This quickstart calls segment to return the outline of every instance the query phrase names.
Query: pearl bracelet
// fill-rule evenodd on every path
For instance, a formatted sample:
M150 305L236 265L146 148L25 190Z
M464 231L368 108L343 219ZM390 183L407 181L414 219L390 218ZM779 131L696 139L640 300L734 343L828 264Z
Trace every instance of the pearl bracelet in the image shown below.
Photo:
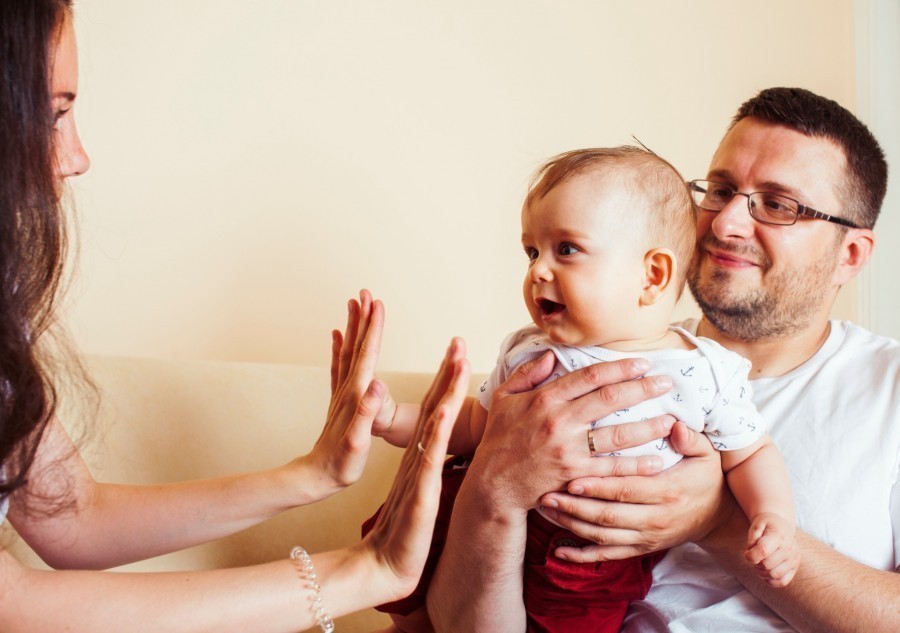
M290 559L296 561L301 577L305 582L305 586L312 592L309 598L311 607L315 614L316 622L324 633L332 633L335 629L334 622L328 612L324 607L321 600L321 586L318 582L312 561L306 550L299 546L294 546L290 553Z

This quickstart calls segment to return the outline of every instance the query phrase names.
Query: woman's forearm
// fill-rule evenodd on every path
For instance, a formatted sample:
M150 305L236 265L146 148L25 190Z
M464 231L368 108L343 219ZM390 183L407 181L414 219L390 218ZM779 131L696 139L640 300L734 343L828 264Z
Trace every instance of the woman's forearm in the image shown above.
M103 569L171 552L226 536L247 528L290 508L312 502L335 491L333 483L323 478L319 470L299 459L283 467L253 473L180 483L142 486L102 484L95 481L62 427L56 421L49 427L39 453L31 491L44 498L70 500L61 510L45 515L39 512L28 512L26 505L36 501L25 494L13 496L9 518L21 536L49 565L60 568ZM59 481L66 481L66 491L55 487Z
M195 572L142 574L86 571L39 571L23 567L4 551L0 556L0 630L11 633L36 633L64 631L98 633L128 631L132 633L166 631L172 633L219 631L292 632L317 626L316 612L311 607L313 594L295 561L288 560L236 569ZM322 603L332 617L337 617L394 598L382 588L387 584L377 573L377 562L363 550L358 548L315 554L312 558L320 589Z

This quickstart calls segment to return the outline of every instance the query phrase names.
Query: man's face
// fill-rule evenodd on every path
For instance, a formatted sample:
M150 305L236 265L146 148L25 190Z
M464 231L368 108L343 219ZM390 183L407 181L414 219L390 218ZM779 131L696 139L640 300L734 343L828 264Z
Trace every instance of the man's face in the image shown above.
M759 223L750 216L746 196L737 196L720 212L700 211L698 223L698 245L691 263L688 280L692 293L709 321L722 333L737 340L752 341L799 331L818 318L827 318L838 287L833 277L840 255L842 230L833 223L801 217L793 226L773 226ZM734 126L724 138L713 159L707 178L733 187L743 193L766 191L787 195L810 207L832 215L844 215L836 187L842 180L846 162L842 149L827 139L809 137L790 129L747 117Z

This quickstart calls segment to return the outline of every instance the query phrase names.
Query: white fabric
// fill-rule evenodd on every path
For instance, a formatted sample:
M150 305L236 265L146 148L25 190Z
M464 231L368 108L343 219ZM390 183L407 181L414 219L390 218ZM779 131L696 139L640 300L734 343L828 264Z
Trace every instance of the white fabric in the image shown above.
M900 342L875 335L850 323L833 321L828 339L810 360L782 377L753 380L754 399L788 467L796 503L799 527L839 552L872 567L884 570L900 570L900 485L897 478L900 461ZM654 571L654 582L646 600L633 604L623 630L631 633L721 631L764 632L793 630L747 591L697 546L689 544L671 550ZM696 332L696 320L683 325Z
M666 349L631 352L616 351L596 346L572 347L555 344L543 331L532 325L513 332L502 344L498 363L486 382L480 387L479 402L488 410L492 394L518 366L550 350L554 351L557 361L549 382L568 372L593 364L627 358L644 357L652 363L648 375L663 374L673 377L674 388L665 395L631 408L618 411L594 423L594 428L647 419L669 413L695 430L705 432L719 450L735 450L751 445L764 434L764 424L751 399L752 393L747 379L750 362L713 341L695 335L677 327L671 328L693 344L695 349ZM621 451L621 455L660 455L668 468L683 457L671 449L664 440Z

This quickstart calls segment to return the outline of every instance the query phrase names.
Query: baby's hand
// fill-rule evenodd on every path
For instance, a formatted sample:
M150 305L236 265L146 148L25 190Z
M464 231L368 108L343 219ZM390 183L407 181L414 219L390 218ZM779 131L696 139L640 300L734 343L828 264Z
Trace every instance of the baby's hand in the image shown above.
M385 394L382 403L381 409L375 417L372 428L372 435L379 437L384 436L391 428L393 424L395 415L397 411L397 404L392 397L389 391L385 388Z
M744 557L756 567L757 572L771 587L786 587L793 578L800 564L800 549L795 537L795 526L782 516L774 513L761 513L753 518L748 536L748 547Z

